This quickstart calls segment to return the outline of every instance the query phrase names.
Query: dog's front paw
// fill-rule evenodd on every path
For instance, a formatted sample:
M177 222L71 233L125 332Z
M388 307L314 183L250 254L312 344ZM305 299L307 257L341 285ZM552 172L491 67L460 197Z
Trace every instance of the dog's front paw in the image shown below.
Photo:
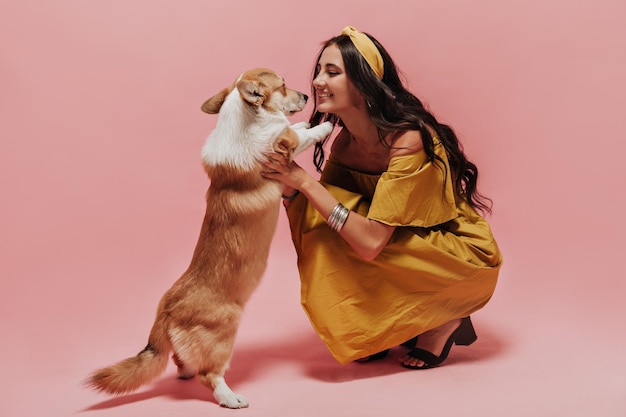
M320 136L322 134L324 138L328 136L332 132L334 125L330 122L326 121L315 127L315 128L319 129Z
M310 128L310 123L306 122L302 121L304 122L299 122L291 125L290 127L295 130L307 129Z

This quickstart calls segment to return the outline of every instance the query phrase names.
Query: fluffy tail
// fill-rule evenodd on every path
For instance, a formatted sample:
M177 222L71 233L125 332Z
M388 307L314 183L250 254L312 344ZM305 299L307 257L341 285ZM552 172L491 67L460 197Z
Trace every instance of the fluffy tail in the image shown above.
M114 395L128 393L133 391L157 378L165 369L167 365L169 353L171 349L162 321L157 321L154 325L150 335L148 345L140 352L136 356L125 359L111 366L94 371L85 382L86 385L94 389Z

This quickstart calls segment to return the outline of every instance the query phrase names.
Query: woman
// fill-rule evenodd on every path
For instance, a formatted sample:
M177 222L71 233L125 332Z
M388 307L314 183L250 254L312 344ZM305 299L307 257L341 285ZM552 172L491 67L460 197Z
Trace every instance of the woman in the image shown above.
M340 35L327 41L319 54L312 82L316 108L311 118L312 125L328 120L340 127L319 182L294 162L289 163L279 154L270 154L263 176L284 183L284 197L300 270L302 304L316 331L339 363L383 358L391 347L403 344L411 349L400 359L403 366L413 369L425 369L440 365L447 358L452 343L468 345L477 339L468 316L484 306L493 294L502 258L488 224L477 211L489 212L491 202L477 191L478 168L467 160L453 131L447 126L439 123L403 85L391 57L374 37L347 26ZM316 147L314 161L319 171L324 161L323 142Z

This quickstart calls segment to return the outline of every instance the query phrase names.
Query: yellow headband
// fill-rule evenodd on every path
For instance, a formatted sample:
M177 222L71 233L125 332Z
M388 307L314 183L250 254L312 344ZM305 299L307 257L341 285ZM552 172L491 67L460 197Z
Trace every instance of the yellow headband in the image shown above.
M369 65L379 79L383 79L384 70L384 66L382 57L379 51L373 42L368 36L351 26L346 26L340 34L349 36L354 45Z

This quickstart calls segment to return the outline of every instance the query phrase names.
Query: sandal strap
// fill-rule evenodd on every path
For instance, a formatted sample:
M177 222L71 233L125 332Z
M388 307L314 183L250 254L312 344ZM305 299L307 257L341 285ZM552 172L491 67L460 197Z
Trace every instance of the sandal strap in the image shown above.
M437 366L442 362L441 358L426 350L419 348L415 348L408 352L407 351L407 355L415 359L423 361L426 365L431 366Z

